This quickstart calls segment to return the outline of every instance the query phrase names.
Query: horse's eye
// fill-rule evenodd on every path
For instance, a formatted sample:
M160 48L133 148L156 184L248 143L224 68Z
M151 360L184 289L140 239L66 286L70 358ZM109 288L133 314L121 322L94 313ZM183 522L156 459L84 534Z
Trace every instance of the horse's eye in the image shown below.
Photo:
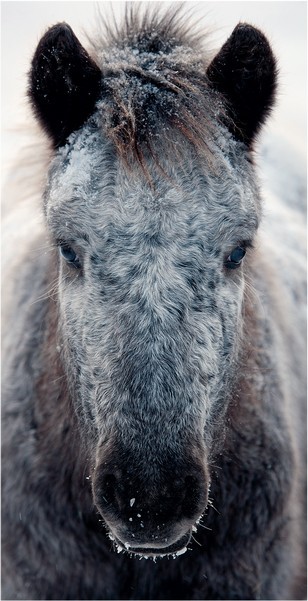
M69 245L63 244L60 247L60 252L65 261L70 264L77 268L80 268L81 266L80 260L77 254Z
M240 266L241 263L246 253L246 252L245 248L241 246L236 246L238 247L235 247L227 258L225 262L225 264L226 268L231 269L235 269Z

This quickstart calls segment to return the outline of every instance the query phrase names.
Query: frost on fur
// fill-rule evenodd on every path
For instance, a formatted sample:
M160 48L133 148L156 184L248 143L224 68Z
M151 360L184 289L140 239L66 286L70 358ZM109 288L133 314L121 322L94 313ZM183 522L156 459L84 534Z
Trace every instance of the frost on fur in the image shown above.
M27 239L7 253L10 270L10 318L5 319L2 470L3 598L16 599L303 599L302 565L303 559L304 503L301 429L303 421L304 346L299 304L305 294L296 283L302 276L300 252L294 252L291 270L287 251L273 243L273 228L266 238L258 229L262 216L262 197L251 150L260 127L273 105L277 66L264 34L245 23L236 27L226 43L211 61L208 48L192 31L184 11L177 6L161 15L154 1L144 13L128 4L124 27L110 28L88 53L66 23L50 28L40 41L31 64L28 93L35 113L54 146L43 197L44 231L31 230ZM281 240L291 230L280 214Z

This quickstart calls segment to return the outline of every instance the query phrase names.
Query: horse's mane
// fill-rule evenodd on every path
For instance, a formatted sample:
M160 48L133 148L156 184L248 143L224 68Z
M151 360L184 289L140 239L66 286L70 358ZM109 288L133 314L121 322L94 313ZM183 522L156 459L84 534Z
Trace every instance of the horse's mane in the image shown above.
M96 39L91 41L95 59L103 74L103 85L102 98L98 106L101 112L102 124L121 157L127 160L131 157L144 166L147 158L151 157L159 165L158 155L164 145L170 147L170 142L176 132L187 140L199 151L209 153L208 144L218 114L214 118L213 92L209 93L206 70L210 60L209 52L203 49L202 40L207 37L203 30L202 37L195 26L190 23L189 15L179 2L165 12L154 3L144 10L138 3L127 3L123 24L121 28L114 22L106 22L102 18L102 29Z

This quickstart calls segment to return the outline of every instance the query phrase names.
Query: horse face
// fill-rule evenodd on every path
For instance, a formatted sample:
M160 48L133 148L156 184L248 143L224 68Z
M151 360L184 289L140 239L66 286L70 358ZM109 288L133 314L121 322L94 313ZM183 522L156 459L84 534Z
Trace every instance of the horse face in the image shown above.
M132 38L128 28L119 47L111 38L109 49L104 46L93 61L66 23L50 28L40 41L32 62L28 91L35 113L57 149L51 169L45 197L46 220L59 249L59 299L64 358L81 426L92 458L93 498L119 546L140 554L167 554L184 550L194 524L206 507L209 483L209 463L222 435L224 417L236 375L241 334L245 263L258 222L259 201L248 151L272 105L276 82L276 62L263 33L245 24L238 25L211 64L196 55L196 47L188 47L186 34L169 35L169 25L160 29L153 47L152 34L154 20L148 31Z
M152 169L153 181L150 185L138 168L130 171L124 167L93 118L58 151L51 168L45 203L48 226L59 247L59 304L67 370L73 386L77 413L83 430L92 450L94 499L118 544L135 552L152 554L176 552L186 546L192 526L206 508L209 483L208 461L221 435L219 424L225 412L235 376L241 331L245 263L258 221L258 193L244 146L234 141L228 133L213 144L210 166L200 159L186 142L185 161L176 164L167 157L161 159L166 177Z

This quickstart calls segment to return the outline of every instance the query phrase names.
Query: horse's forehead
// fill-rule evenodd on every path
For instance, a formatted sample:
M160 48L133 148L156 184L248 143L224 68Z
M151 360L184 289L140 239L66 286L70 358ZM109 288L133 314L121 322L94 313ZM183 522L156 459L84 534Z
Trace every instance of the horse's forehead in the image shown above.
M256 189L253 178L249 173L249 166L240 155L236 158L236 152L231 159L228 150L219 148L212 154L210 165L196 157L187 144L186 160L180 164L171 156L160 156L161 171L156 168L152 170L153 180L150 184L140 167L130 170L119 160L108 142L96 132L82 132L80 136L74 136L72 142L60 151L51 170L50 182L47 192L47 213L57 220L71 220L77 224L80 220L83 226L96 229L115 221L125 224L139 223L143 226L154 227L157 220L173 223L176 231L176 222L182 226L189 223L191 231L192 221L210 234L214 222L226 217L223 229L230 227L240 221L246 222L247 228L254 226L256 219Z

